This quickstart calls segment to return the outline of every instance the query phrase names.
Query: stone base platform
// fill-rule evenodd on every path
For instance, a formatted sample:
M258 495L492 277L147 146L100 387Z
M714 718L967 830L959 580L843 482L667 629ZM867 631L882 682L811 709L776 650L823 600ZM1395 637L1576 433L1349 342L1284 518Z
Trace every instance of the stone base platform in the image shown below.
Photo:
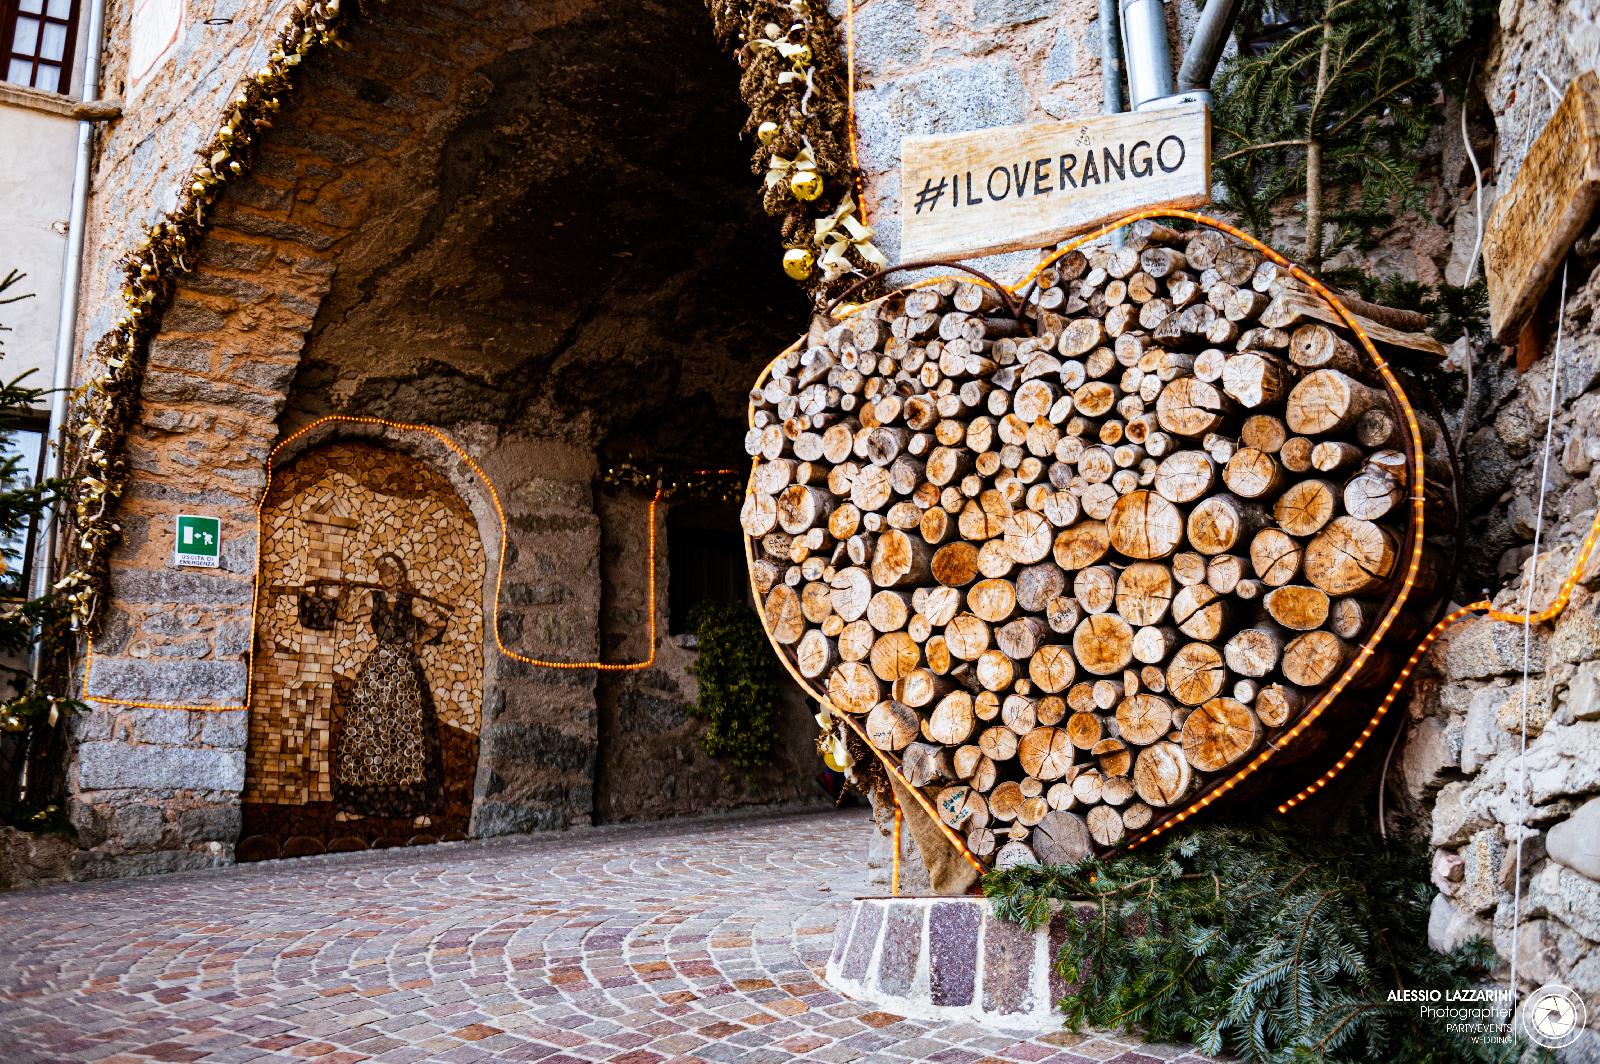
M989 899L974 897L899 897L856 898L840 924L835 945L826 968L827 982L842 993L908 1017L942 1021L975 1021L1012 1030L1044 1031L1060 1029L1063 1017L1052 1007L1069 989L1053 968L1064 937L1062 917L1031 933L994 915Z

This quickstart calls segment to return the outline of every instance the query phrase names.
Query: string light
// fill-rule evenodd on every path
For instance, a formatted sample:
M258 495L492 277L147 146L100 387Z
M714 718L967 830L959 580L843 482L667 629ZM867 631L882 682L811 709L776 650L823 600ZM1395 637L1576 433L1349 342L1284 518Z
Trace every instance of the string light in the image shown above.
M1538 613L1518 614L1495 610L1489 601L1483 600L1461 607L1440 620L1427 635L1407 662L1357 739L1335 765L1310 785L1277 807L1279 813L1285 813L1325 787L1363 747L1392 706L1425 652L1444 631L1468 615L1482 611L1489 620L1520 625L1542 623L1559 615L1569 603L1571 595L1600 537L1600 510L1598 510L1575 560L1551 605Z
M638 490L661 490L664 498L683 496L730 503L740 501L745 487L740 479L740 470L701 468L678 470L662 465L648 467L630 458L607 464L600 477L601 482L609 486Z
M903 810L897 793L891 787L891 794L893 801L893 850L891 884L891 895L899 897L900 891Z
M647 621L648 655L643 661L623 663L553 661L526 656L504 645L499 626L499 607L504 580L505 554L503 547L498 558L492 612L492 629L497 649L503 656L527 665L563 670L638 671L654 666L657 637L657 520L657 509L665 493L658 487L647 508ZM497 489L484 471L465 449L445 432L431 426L370 417L332 415L317 419L273 446L266 459L266 481L256 508L256 543L263 542L263 510L271 487L275 459L281 451L320 427L337 422L381 427L390 431L419 432L434 437L463 461L482 485L497 515L502 545L508 542L508 523ZM197 705L129 700L90 694L88 686L94 658L93 636L88 639L82 699L95 703L143 708L211 712L244 710L250 708L254 669L247 673L245 698L242 703ZM259 603L261 558L258 550L256 582L252 592L250 628L252 647ZM728 473L725 469L699 473Z

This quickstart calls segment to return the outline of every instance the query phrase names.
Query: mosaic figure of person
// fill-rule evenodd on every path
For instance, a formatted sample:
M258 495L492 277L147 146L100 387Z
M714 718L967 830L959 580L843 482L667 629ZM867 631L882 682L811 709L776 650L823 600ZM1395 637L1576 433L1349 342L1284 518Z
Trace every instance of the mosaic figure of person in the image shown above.
M412 818L416 826L427 826L441 796L443 775L439 729L433 694L420 661L420 647L440 641L446 629L449 613L445 606L412 588L402 559L389 553L376 560L377 584L356 583L352 586L370 589L368 622L375 642L353 678L335 681L331 784L337 819L348 820L363 816ZM344 588L331 586L321 594L301 593L300 622L311 629L332 630Z

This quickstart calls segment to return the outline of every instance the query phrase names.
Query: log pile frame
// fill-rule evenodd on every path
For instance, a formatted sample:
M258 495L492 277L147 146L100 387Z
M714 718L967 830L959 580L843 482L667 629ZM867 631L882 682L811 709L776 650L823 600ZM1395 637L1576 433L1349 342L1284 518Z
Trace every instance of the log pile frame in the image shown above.
M1304 732L1370 659L1425 572L1424 512L1447 506L1450 463L1427 456L1443 434L1415 410L1359 322L1314 278L1239 231L1185 211L1146 211L1066 245L1030 274L1030 323L1006 315L1011 300L982 284L945 277L897 290L836 318L817 317L808 335L773 361L752 392L747 449L755 460L742 518L752 582L770 640L797 682L866 741L970 861L1063 861L1156 836L1213 802ZM1080 249L1107 232L1139 222L1127 247ZM1309 299L1326 301L1344 329L1298 309ZM1202 226L1182 233L1153 219L1189 218Z

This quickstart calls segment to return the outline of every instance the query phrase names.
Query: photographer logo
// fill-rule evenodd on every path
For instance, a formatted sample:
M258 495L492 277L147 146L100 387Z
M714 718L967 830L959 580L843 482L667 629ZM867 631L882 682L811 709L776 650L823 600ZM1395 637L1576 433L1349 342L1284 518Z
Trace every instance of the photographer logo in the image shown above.
M1552 1049L1563 1048L1573 1043L1582 1032L1586 1018L1586 1009L1583 1001L1574 991L1562 985L1551 983L1539 988L1526 1000L1522 1013L1523 1027L1530 1040L1539 1046Z

